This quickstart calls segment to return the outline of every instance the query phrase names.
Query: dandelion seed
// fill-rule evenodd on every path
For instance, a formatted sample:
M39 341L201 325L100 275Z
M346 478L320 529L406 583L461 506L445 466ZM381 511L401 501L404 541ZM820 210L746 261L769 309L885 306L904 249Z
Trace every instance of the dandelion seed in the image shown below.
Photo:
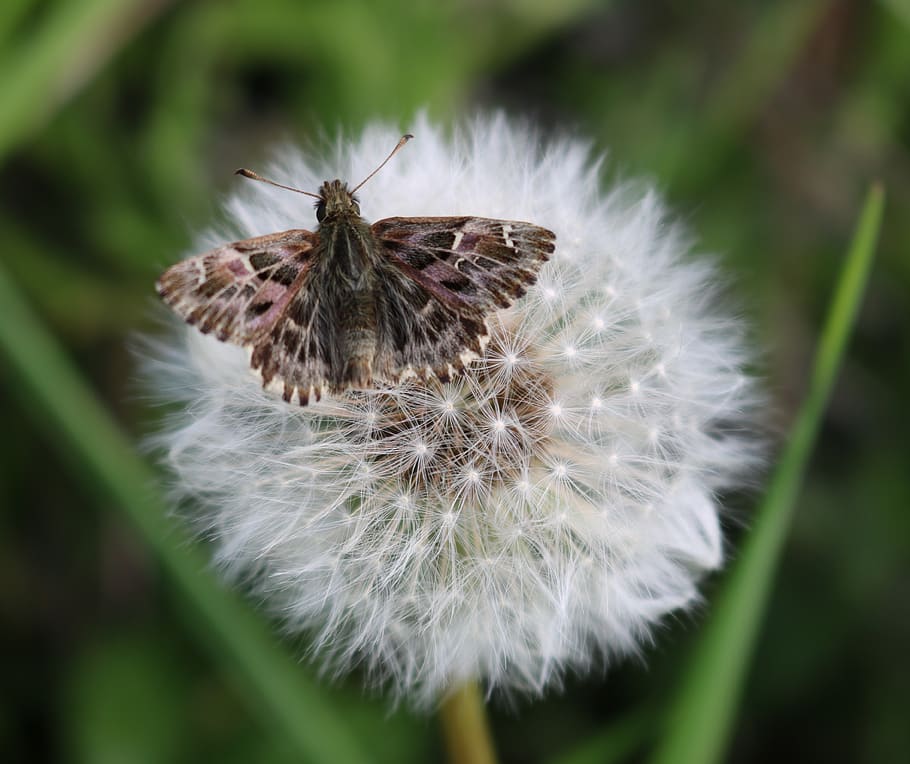
M636 197L627 189L602 196L595 162L582 144L558 140L538 154L538 137L499 118L478 121L452 139L424 118L412 127L417 138L360 191L362 213L372 220L395 215L452 215L463 211L504 219L533 221L557 232L557 251L534 286L515 306L493 318L486 354L448 384L414 380L394 389L357 392L295 408L261 388L243 351L181 326L169 351L158 348L148 363L149 385L163 400L184 404L156 440L173 472L176 498L194 501L199 523L228 579L250 583L292 632L308 634L316 662L337 674L364 664L370 677L419 708L429 708L452 686L477 677L493 688L536 694L560 682L568 670L585 670L612 654L634 651L660 616L693 603L699 578L722 561L717 496L758 462L751 432L760 401L747 374L741 324L711 309L712 271L687 253L687 239L669 222L652 192ZM315 224L296 196L272 188L242 186L226 208L235 228L208 238L223 241ZM327 177L359 177L399 135L393 128L375 127L325 157L341 157L341 165L307 161L286 151L268 175L298 187L315 188ZM571 247L572 257L560 257L560 241Z

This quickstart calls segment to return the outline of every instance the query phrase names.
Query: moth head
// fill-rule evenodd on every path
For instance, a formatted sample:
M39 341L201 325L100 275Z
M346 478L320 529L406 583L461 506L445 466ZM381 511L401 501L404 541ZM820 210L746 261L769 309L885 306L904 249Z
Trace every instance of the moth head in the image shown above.
M353 189L349 189L346 183L340 180L325 181L317 194L273 181L260 175L254 171L244 168L236 170L235 174L272 185L290 191L317 198L316 209L317 220L321 223L325 218L344 213L360 215L359 204L353 194L379 171L413 136L408 133L401 138L396 146L381 164Z
M325 181L319 190L319 199L316 205L316 219L321 223L325 218L340 214L351 213L360 216L360 208L357 200L349 189L346 183L340 180Z

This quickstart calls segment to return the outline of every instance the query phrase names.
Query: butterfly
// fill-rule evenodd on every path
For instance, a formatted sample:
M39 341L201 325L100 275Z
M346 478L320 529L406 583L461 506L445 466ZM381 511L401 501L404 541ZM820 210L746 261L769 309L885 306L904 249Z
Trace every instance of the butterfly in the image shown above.
M353 190L340 180L324 181L318 195L280 184L243 168L237 174L316 198L317 231L294 229L229 243L168 267L156 284L157 293L177 314L203 332L248 349L252 368L260 375L265 388L279 392L286 401L306 405L326 394L339 395L349 390L393 386L409 378L450 380L482 354L490 335L486 317L494 311L508 307L534 283L541 266L555 250L555 234L545 228L525 222L466 216L440 217L391 217L369 224L361 215L355 192L379 171L412 136L406 134L385 160Z

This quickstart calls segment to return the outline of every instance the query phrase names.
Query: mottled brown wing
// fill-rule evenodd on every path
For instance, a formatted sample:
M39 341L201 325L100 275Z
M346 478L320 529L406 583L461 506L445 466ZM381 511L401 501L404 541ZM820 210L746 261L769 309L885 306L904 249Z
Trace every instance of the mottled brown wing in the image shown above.
M214 333L220 340L242 345L251 345L268 333L305 279L313 251L319 240L318 234L305 230L291 230L235 242L180 262L166 270L156 284L157 293L179 315L205 333Z
M527 222L468 217L446 217L442 218L388 218L372 224L372 232L379 241L389 262L443 303L458 312L483 316L496 309L508 307L534 283L540 268L555 249L555 233Z
M285 400L305 405L327 393L338 395L350 389L366 389L395 384L410 377L448 379L481 353L487 338L487 329L482 314L469 310L458 310L443 303L393 265L380 260L370 278L371 287L363 305L357 306L355 295L340 296L336 291L337 282L326 269L314 268L306 274L304 285L292 298L276 323L253 347L251 365L259 372L266 387L282 395ZM369 336L369 351L366 355L344 328L353 319L355 341Z
M482 311L445 301L394 265L382 265L376 287L376 350L372 369L375 379L394 384L413 376L424 379L433 376L445 381L461 371L483 352L489 333Z
M323 292L321 280L316 276L315 270L305 273L303 286L292 296L280 318L258 341L252 348L251 367L260 374L265 388L281 394L285 401L306 405L312 400L319 400L326 391L338 394L348 388L335 379L339 370L344 370L344 359L340 357L342 349L337 343L336 308Z

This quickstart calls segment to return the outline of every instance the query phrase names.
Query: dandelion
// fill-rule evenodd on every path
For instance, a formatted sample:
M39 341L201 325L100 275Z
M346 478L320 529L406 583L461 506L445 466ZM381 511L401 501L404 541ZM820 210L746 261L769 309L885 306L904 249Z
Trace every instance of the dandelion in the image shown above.
M491 320L492 338L483 357L450 383L411 381L393 389L349 393L300 408L261 388L244 351L182 326L148 361L150 383L161 399L181 404L156 439L173 474L175 499L190 503L226 577L249 585L293 633L307 633L319 665L336 674L361 666L371 679L417 707L430 708L451 687L479 678L490 688L539 694L571 671L585 671L611 656L636 651L662 616L696 602L699 578L723 562L717 494L739 482L758 460L752 424L759 400L745 369L749 361L741 324L716 309L716 276L711 264L689 257L690 245L651 190L621 187L602 194L599 167L586 145L570 139L539 146L536 135L501 118L478 120L452 138L422 117L412 128L417 138L360 192L362 213L370 220L396 215L473 215L530 221L557 232L557 250L526 297ZM326 178L360 178L399 136L391 127L375 127L318 162L288 151L269 173L282 182L313 190ZM258 185L240 187L226 207L232 228L212 235L205 245L315 224L298 196Z

